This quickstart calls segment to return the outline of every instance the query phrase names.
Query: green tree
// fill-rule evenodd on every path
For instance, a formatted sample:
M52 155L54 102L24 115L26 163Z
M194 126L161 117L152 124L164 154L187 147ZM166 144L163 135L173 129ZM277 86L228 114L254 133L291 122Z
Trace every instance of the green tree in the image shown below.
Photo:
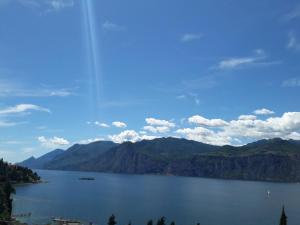
M116 225L117 224L114 214L113 214L109 217L108 224L109 225Z
M12 203L11 194L14 193L15 193L15 189L13 187L10 183L10 182L7 181L1 184L0 185L0 218L6 220L10 219L11 217L12 207Z
M161 217L157 222L157 225L165 225L165 217Z
M280 220L280 225L287 225L287 217L285 213L285 209L283 205L282 212Z
M175 222L173 221L169 224L171 225L175 225Z
M147 223L147 225L153 225L153 221L151 220L150 219Z

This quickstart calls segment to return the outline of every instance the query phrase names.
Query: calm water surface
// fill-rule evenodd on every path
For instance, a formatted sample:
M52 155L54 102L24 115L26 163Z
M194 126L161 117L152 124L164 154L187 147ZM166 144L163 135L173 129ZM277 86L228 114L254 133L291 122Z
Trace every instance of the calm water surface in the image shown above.
M203 225L278 225L282 205L285 204L288 217L289 225L300 225L300 184L294 184L236 181L183 177L128 175L96 173L53 171L39 170L38 172L42 179L49 183L17 186L13 204L13 214L32 212L32 216L22 220L34 224L43 224L50 221L52 217L60 217L78 219L84 222L92 222L103 225L107 224L107 219L113 212L117 217L118 224L125 225L130 221L135 225L145 225L149 219L156 219L161 216L165 216L168 222L175 220L177 225L194 225L199 222ZM79 180L80 177L95 177L94 181ZM270 198L266 194L267 190L271 191Z

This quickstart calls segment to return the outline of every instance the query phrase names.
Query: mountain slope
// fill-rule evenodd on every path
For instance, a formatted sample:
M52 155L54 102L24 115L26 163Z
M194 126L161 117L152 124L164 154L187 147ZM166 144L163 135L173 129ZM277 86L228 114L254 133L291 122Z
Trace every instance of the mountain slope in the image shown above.
M56 157L64 153L64 150L58 149L56 149L38 158L31 157L28 159L18 164L18 165L34 169L40 169L44 168L45 165Z
M161 174L165 173L165 168L168 166L169 162L180 159L189 159L194 156L219 150L220 146L214 146L184 139L172 138L159 138L152 140L145 140L135 143L126 142L112 149L108 152L96 158L86 162L80 166L80 170L102 171L106 171L124 173L139 173L144 174L148 173L157 174L157 173Z
M151 140L145 140L135 143L134 147L138 152L146 154L152 157L167 160L172 160L182 158L188 158L194 155L206 153L209 153L220 150L222 148L220 146L216 146L190 140L175 138L170 137L166 138L159 138Z
M62 154L61 154L44 164L44 168L47 169L71 170L76 170L81 164L94 158L96 158L110 149L118 145L118 144L108 141L99 141L88 144L76 144L71 147L68 149Z

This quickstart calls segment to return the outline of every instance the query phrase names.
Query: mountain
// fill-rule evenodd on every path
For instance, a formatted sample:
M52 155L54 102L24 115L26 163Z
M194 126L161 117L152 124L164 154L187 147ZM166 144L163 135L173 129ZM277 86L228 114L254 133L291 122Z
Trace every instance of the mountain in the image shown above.
M76 144L72 146L66 150L57 149L46 154L38 158L31 157L27 159L22 162L18 163L18 165L23 166L34 169L48 169L71 170L76 170L80 164L90 160L97 157L113 147L117 146L118 144L108 141L99 141L88 144Z
M110 141L98 141L88 144L76 144L72 146L61 154L60 154L51 160L44 164L44 168L48 169L71 170L75 170L83 163L87 161L89 161L95 158L96 158L110 149L118 145L118 144L115 143Z
M215 151L221 148L218 146L214 146L184 139L172 138L158 138L153 140L144 140L136 143L126 142L112 149L99 157L86 162L80 166L80 170L108 172L127 173L132 173L145 174L149 173L154 174L161 174L165 173L165 169L171 161L182 159L189 159L196 155L208 153Z
M140 174L156 174L205 177L215 178L271 181L300 182L300 142L292 140L283 140L278 138L258 141L242 146L218 146L210 145L184 139L172 138L158 138L153 140L144 140L136 143L126 142L118 145L111 142L97 142L86 145L75 145L60 155L44 165L44 169L76 170L89 171L106 172Z
M51 161L56 157L64 153L64 150L60 149L56 149L38 158L32 157L31 157L24 161L18 164L18 165L34 169L40 169L44 168L44 167L47 163Z

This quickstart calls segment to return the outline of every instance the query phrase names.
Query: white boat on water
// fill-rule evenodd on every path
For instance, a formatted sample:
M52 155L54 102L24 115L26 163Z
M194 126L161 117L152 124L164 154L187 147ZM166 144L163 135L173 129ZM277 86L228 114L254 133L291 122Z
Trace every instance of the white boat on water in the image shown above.
M84 225L80 222L75 220L64 219L60 218L54 218L53 221L55 225Z

